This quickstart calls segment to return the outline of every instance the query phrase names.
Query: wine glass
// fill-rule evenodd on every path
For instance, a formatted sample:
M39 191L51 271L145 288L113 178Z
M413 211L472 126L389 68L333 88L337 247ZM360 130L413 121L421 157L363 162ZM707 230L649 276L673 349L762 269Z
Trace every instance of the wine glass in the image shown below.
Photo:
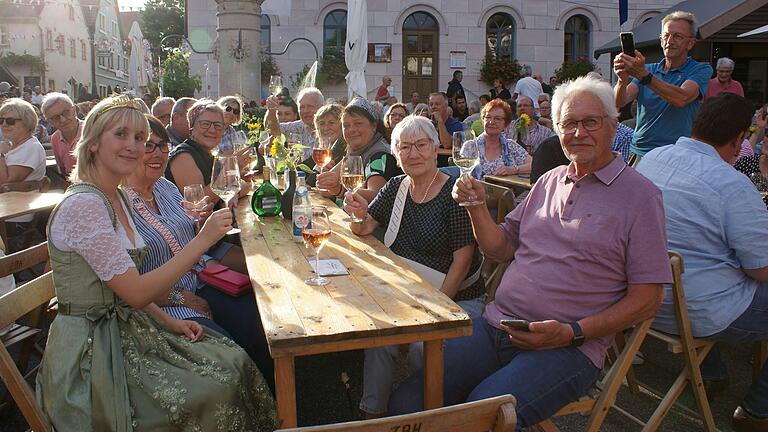
M240 173L236 156L217 156L214 161L211 179L211 188L222 200L226 206L232 208L233 216L233 227L236 223L233 207L229 204L233 204L233 198L236 198L240 190ZM226 234L236 234L240 232L240 228L233 228Z
M325 207L312 207L311 212L311 218L308 224L302 228L302 235L306 244L312 246L315 251L315 276L305 281L308 285L319 286L327 285L330 281L320 275L320 262L319 255L320 251L324 245L329 239L331 235L331 228Z
M315 144L312 149L312 158L319 169L319 174L322 174L325 166L329 164L332 156L331 151L331 144L330 139L324 137L318 136Z
M277 75L272 75L270 78L269 88L270 92L272 95L276 95L281 92L281 91L283 87L281 76Z
M231 137L231 141L234 152L238 152L247 147L248 145L248 141L247 134L243 131L235 131Z
M480 164L480 158L478 145L473 132L469 131L458 131L453 133L452 142L452 154L454 164L459 167L463 176L469 176L474 169ZM472 196L469 201L459 203L460 206L472 206L482 204L482 202L478 201Z
M200 211L205 207L204 199L205 195L202 184L192 184L190 185L184 186L184 199L188 204L186 206L186 212L194 221L196 225L200 222Z
M347 156L343 159L340 175L340 181L343 187L348 191L354 193L360 188L362 187L365 182L362 159L362 156ZM349 215L351 216L344 221L353 222L362 222L362 219L354 215Z

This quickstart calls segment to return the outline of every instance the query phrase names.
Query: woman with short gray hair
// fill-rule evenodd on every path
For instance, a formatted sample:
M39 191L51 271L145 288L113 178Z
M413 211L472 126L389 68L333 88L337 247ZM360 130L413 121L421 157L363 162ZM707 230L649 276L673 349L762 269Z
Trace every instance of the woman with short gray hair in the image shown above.
M421 278L428 281L454 300L466 300L478 298L485 290L480 272L481 256L475 245L470 220L466 211L450 198L454 179L437 168L437 153L439 138L433 124L424 117L409 114L393 130L391 147L399 165L406 174L390 179L369 204L359 193L347 193L344 202L345 210L364 221L351 223L351 230L358 235L370 235L379 227L385 230L384 243L412 267ZM392 387L395 359L398 354L398 346L367 349L365 353L363 396L359 407L368 416L381 416L387 412L387 404ZM421 365L421 344L411 344L409 350L409 367L416 368Z
M45 150L37 138L33 136L37 128L38 118L33 105L19 98L12 98L6 100L0 107L0 128L3 138L0 142L0 184L11 182L31 181L42 180L45 176ZM31 216L18 218L17 222L31 220Z

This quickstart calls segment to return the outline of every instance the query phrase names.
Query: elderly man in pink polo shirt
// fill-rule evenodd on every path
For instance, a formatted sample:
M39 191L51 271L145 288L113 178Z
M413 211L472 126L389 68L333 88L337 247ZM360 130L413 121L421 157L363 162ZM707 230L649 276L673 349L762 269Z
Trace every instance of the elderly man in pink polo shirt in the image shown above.
M68 178L76 162L76 158L72 153L77 142L80 138L82 131L82 122L76 117L76 110L72 101L67 95L62 93L53 92L47 94L43 100L41 111L50 124L57 129L51 137L51 145L60 173L66 178Z
M732 79L732 74L735 67L735 62L728 57L719 58L716 64L716 76L709 81L706 94L705 93L704 100L706 100L724 92L737 94L738 95L744 97L744 93L742 85L737 81Z
M511 261L493 300L485 308L482 317L474 320L472 336L445 341L444 398L447 405L505 394L517 397L518 428L526 428L546 419L568 403L580 399L595 383L614 333L654 316L662 298L662 284L672 280L667 251L662 194L651 182L626 165L620 154L610 151L618 116L610 84L585 77L560 85L554 93L552 114L564 152L572 162L543 174L522 204L507 215L504 223L496 225L485 205L467 207L478 244L485 255L496 262ZM392 397L389 404L391 415L422 410L423 379L417 374L407 379ZM453 194L456 201L485 201L483 186L475 180L464 176L454 185ZM501 325L500 320L523 320L521 330L511 330Z

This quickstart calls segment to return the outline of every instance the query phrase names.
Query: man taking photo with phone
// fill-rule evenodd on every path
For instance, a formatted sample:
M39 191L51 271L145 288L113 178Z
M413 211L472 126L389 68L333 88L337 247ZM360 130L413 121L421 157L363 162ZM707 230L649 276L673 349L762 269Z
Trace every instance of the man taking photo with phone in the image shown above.
M618 54L614 60L614 70L618 78L614 89L616 106L620 108L633 101L638 100L637 126L634 131L631 152L636 155L634 163L646 153L654 148L675 143L679 137L690 135L693 120L707 89L708 82L712 74L711 65L693 60L689 54L696 43L697 25L695 16L688 12L676 11L663 18L660 40L665 57L659 62L654 64L645 64L645 57L636 49L633 56L623 53Z

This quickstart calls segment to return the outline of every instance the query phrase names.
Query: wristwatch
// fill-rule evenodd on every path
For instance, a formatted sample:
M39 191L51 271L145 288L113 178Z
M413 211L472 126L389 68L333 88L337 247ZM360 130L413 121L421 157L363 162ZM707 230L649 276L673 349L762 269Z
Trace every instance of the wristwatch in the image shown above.
M585 339L581 326L578 322L573 322L569 324L572 327L574 335L570 345L572 347L576 347L580 346L584 343Z
M639 80L639 83L644 86L646 86L650 84L653 78L653 74L649 72L646 76Z
M169 292L168 299L171 306L184 306L184 296L182 295L182 291L179 287L175 287Z

